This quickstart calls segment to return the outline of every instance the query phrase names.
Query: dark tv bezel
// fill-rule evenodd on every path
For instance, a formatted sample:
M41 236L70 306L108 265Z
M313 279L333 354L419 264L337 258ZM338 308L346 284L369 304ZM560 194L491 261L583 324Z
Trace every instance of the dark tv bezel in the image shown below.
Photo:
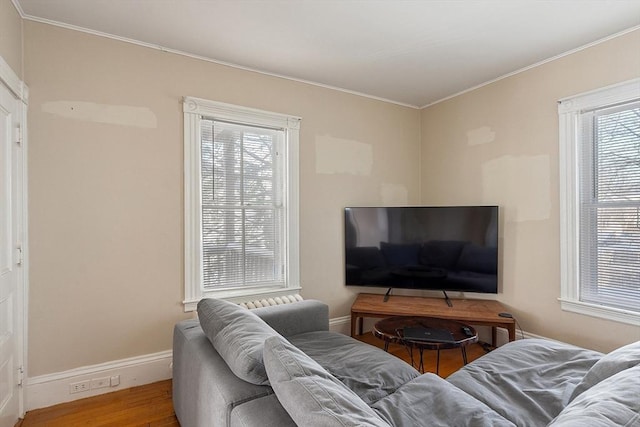
M445 291L484 294L498 294L500 290L501 286L500 280L501 276L500 261L500 209L499 205L463 205L431 206L420 205L416 206L345 206L343 209L343 273L345 286L357 288L379 288L400 289L404 289L439 292ZM490 291L485 291L461 287L446 287L438 288L414 286L390 286L387 284L357 284L347 283L347 241L347 210L350 209L413 209L445 209L468 208L486 208L495 209L496 221L496 284L494 289Z

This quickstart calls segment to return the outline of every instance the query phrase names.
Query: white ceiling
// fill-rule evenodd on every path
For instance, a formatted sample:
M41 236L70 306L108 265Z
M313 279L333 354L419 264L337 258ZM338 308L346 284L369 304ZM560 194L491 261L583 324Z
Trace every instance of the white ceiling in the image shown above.
M341 89L406 105L421 107L634 27L640 26L640 0L270 0L14 0L25 18L44 22L57 23L177 51L252 70ZM639 55L640 50L629 54Z

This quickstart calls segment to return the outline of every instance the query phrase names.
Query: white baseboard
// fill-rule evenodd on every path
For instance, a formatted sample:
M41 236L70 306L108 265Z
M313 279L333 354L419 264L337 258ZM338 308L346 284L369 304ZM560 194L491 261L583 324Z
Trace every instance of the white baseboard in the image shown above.
M338 332L346 335L350 335L351 331L351 316L341 316L343 317L333 318L329 320L329 327L330 331L334 332Z
M88 366L51 374L28 378L26 382L25 398L26 402L25 409L27 411L46 407L62 403L111 392L172 378L172 350L162 352L119 360L96 365ZM70 392L70 384L99 378L119 376L119 385L93 389L72 394Z

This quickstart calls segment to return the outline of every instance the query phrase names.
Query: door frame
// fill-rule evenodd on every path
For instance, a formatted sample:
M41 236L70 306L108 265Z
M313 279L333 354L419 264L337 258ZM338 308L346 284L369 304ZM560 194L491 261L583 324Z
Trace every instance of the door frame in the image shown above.
M15 177L19 180L18 185L19 190L16 196L18 214L16 218L21 251L17 255L21 257L21 267L18 275L17 292L18 324L14 326L17 339L17 355L19 364L22 368L21 379L21 385L18 389L19 397L19 417L24 417L26 405L25 398L25 393L27 377L27 363L28 337L27 333L29 281L28 220L28 202L27 133L28 88L25 84L0 55L0 84L6 87L20 103L19 110L19 124L20 128L19 135L21 153L17 164L12 165L18 171Z

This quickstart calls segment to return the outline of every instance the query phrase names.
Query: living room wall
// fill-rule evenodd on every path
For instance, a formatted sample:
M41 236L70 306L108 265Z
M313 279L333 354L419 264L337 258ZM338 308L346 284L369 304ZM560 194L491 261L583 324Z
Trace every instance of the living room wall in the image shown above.
M22 28L22 20L19 14L10 0L0 0L0 55L18 77L23 78Z
M347 315L355 292L343 286L342 235L344 205L371 204L410 204L419 202L419 110L317 86L269 76L45 24L25 21L25 79L30 88L29 121L30 296L29 333L29 377L37 376L170 349L173 323L193 315L183 311L183 178L182 97L187 95L303 117L300 141L300 239L302 296L327 301L333 318ZM358 150L370 153L370 162L363 165Z
M498 296L517 317L522 328L528 332L603 351L640 339L640 327L560 310L559 163L557 100L640 76L640 29L627 34L579 51L426 108L421 111L421 202L425 204L498 204L501 208L501 290Z
M332 319L347 315L356 290L343 287L342 234L342 209L345 205L460 204L496 203L502 207L501 299L516 314L525 331L603 350L640 338L639 328L561 311L559 302L557 99L640 75L639 31L620 37L451 99L421 111L305 83L278 78L31 21L0 13L10 24L0 26L0 54L17 67L30 89L29 122L30 250L29 376L33 377L170 349L172 324L193 314L183 312L182 97L187 95L302 116L300 162L301 282L305 298L317 298L330 304ZM372 163L363 167L357 146L372 154ZM22 29L24 24L24 72L22 65ZM4 36L7 27L12 38L8 45ZM8 0L0 0L1 7L13 7Z

